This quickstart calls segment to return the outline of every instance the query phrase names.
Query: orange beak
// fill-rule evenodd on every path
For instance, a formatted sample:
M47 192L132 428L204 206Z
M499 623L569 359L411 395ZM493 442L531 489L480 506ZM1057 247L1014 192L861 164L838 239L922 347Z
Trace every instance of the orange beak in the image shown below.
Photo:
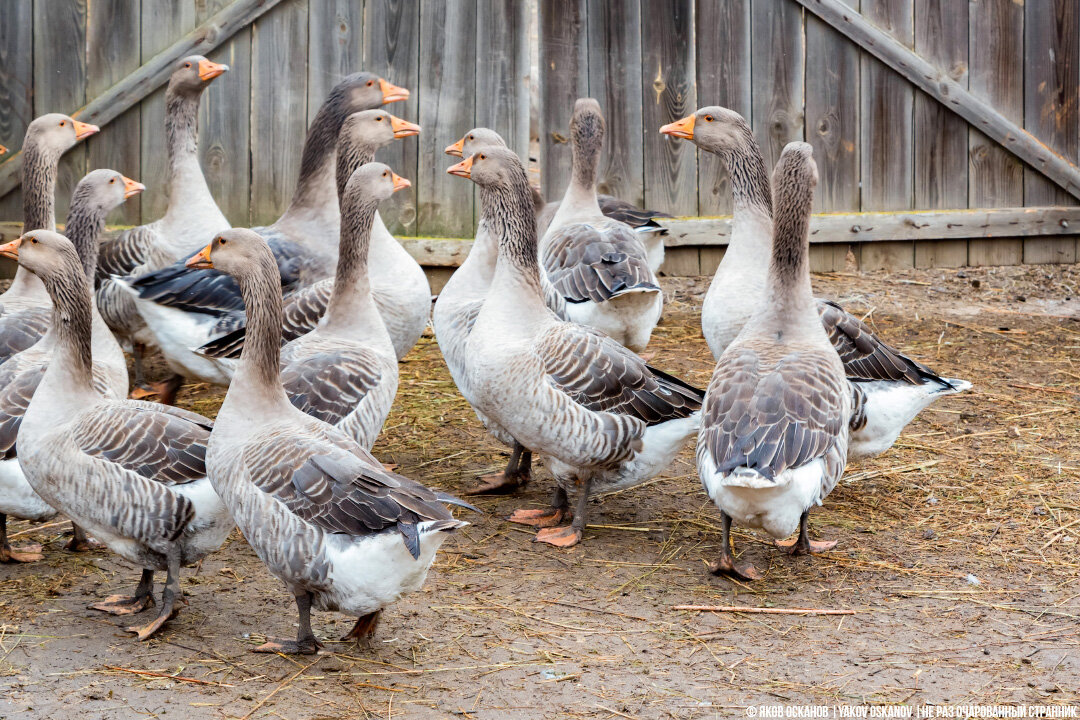
M696 119L695 115L691 115L679 120L665 125L660 129L660 133L669 135L675 137L687 139L693 139Z
M463 157L463 148L465 140L464 136L454 143L446 147L444 151L445 154L458 157Z
M18 261L18 250L22 241L22 237L20 237L8 243L0 245L0 256Z
M420 134L421 130L420 126L391 115L390 118L391 125L395 138L402 138Z
M76 139L81 140L99 132L100 128L95 125L81 122L77 120L73 120L74 128L76 132Z
M0 145L0 155L6 154L8 152L8 148L4 146Z
M133 180L125 176L122 176L124 183L124 198L127 199L132 197L144 191L146 186L141 183Z
M188 259L185 263L185 267L196 269L213 269L213 264L210 255L212 243L201 250L195 255Z
M447 173L456 176L468 179L471 177L471 169L473 162L473 157L471 156L467 158L447 169Z
M200 80L205 82L213 79L221 75L229 70L228 65L215 63L207 59L199 60L198 67L198 73Z
M380 91L382 91L384 104L390 103L398 101L407 100L410 96L410 91L404 88L396 86L380 77L379 82Z
M392 176L394 192L411 187L411 182L393 172Z

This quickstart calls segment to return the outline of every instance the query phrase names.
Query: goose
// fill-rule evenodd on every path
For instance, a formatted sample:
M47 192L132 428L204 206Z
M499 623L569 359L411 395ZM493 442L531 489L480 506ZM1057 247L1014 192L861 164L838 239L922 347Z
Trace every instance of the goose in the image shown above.
M748 123L740 114L720 106L703 107L692 115L662 127L661 133L693 141L698 147L718 155L727 167L734 196L734 214L731 240L709 288L702 309L702 331L715 358L719 357L766 300L766 278L772 240L772 207L768 174L759 148ZM818 299L817 307L821 322L843 362L848 379L855 385L865 410L859 415L864 423L853 432L848 445L849 460L876 456L892 447L904 427L936 399L971 389L970 381L942 377L915 360L910 359L875 336L867 325L835 303Z
M154 344L154 337L136 308L134 297L113 280L112 276L137 276L166 266L188 256L204 245L214 234L231 226L211 194L199 162L197 117L203 92L211 82L229 70L227 65L215 63L200 55L191 55L180 60L171 74L165 93L165 131L168 162L165 183L169 201L164 216L153 222L122 232L114 239L103 244L100 252L96 294L98 308L108 325L133 355L136 387L145 386L144 356L147 346Z
M78 142L98 132L97 126L81 122L63 114L53 113L38 117L28 125L23 144L23 231L38 229L55 229L55 188L60 157ZM51 315L50 301L40 279L19 267L9 288L0 295L0 363L35 344L48 329Z
M213 486L232 512L239 528L271 573L283 581L296 600L300 621L296 641L270 639L254 651L315 654L319 646L310 626L310 608L354 614L359 618L347 638L361 640L372 636L382 608L422 585L436 552L451 532L468 524L455 518L440 502L464 503L385 470L372 456L342 431L292 406L280 381L281 293L275 259L263 238L248 229L234 229L224 232L186 263L193 268L216 268L230 274L240 287L247 313L248 335L236 373L221 407L208 448L207 464Z
M535 540L565 548L581 542L589 496L634 486L656 475L669 465L686 439L698 431L703 393L670 376L649 368L639 356L596 330L558 319L544 301L541 291L533 202L526 172L519 158L507 148L487 147L448 169L449 174L474 180L493 212L488 217L488 231L499 243L494 277L467 339L466 350L472 357L468 380L477 410L492 419L522 445L541 456L558 483L550 510L519 510L509 519L541 528ZM578 500L572 523L567 527L556 527L568 513L568 490L578 490Z
M494 211L489 196L482 195L479 220L474 242L467 257L439 293L432 316L436 339L452 377L465 399L472 405L482 423L495 438L513 449L505 471L481 477L479 483L466 490L466 494L506 493L525 487L531 478L532 453L517 442L493 420L476 409L469 382L467 339L494 276L498 251L498 239L489 232L490 215ZM483 147L506 147L505 140L493 130L479 127L471 130L444 150L446 154L459 157L469 157ZM561 320L568 320L564 301L543 272L540 281L545 302Z
M6 519L8 515L27 520L44 521L55 515L56 511L36 494L26 479L17 456L16 440L23 417L48 365L55 346L55 332L48 330L36 344L14 355L0 365L0 514L0 562L33 562L41 559L40 547L13 549L7 540ZM90 173L79 182L74 191L65 229L81 260L89 281L93 279L97 258L97 243L109 212L144 189L143 185L112 170L100 169ZM128 381L126 363L123 353L111 332L98 322L99 317L95 311L93 342L95 358L93 372L96 387L103 393L122 398L127 394ZM82 528L75 524L73 538L67 547L74 551L89 549L89 545Z
M696 453L698 471L705 490L722 513L721 555L709 570L751 580L761 576L753 566L735 560L729 539L732 521L763 530L778 540L799 529L798 539L785 545L793 555L829 550L836 542L810 542L808 531L809 508L822 503L845 470L854 396L843 365L820 321L810 282L808 229L813 190L817 183L817 170L809 144L798 142L786 146L774 171L775 230L764 289L766 300L720 356L707 389Z
M596 181L604 132L604 120L597 100L582 97L575 104L570 128L573 152L573 176L559 207L540 242L540 261L553 284L566 300L568 316L575 322L598 329L635 352L643 352L662 311L663 297L655 276L649 266L646 249L640 238L626 224L606 218L601 211L597 200Z
M292 201L282 216L272 225L256 229L267 239L274 253L282 288L292 291L332 275L336 264L340 216L335 186L336 142L342 124L351 113L407 99L410 92L366 71L350 75L333 88L309 128L302 153L299 177ZM230 379L218 363L195 350L203 344L238 327L242 321L243 302L236 283L228 276L210 271L190 272L181 261L120 283L136 296L136 305L175 376L161 383L149 385L149 392L165 403L172 403L183 378L189 378L226 386Z
M159 616L144 626L127 628L142 640L149 638L177 613L182 600L178 569L196 562L220 546L235 524L207 480L204 460L212 422L192 412L148 402L108 397L97 388L94 377L93 336L108 330L95 310L88 280L74 247L66 237L50 231L36 230L0 247L0 255L15 259L42 280L54 304L51 330L55 335L54 353L24 416L18 435L19 460L32 489L47 503L62 512L120 556L144 568L134 596L112 596L90 607L117 615L133 614L152 606L153 571L168 571Z
M372 232L368 264L372 296L393 343L397 359L401 359L414 346L426 327L431 303L430 287L422 268L391 234L376 211ZM336 175L339 201L353 170L373 160L376 151L394 140L419 134L421 127L378 109L355 113L346 120L339 134ZM289 342L312 331L325 312L334 286L334 278L327 278L287 295L284 301L283 337ZM242 324L235 329L204 344L198 351L210 357L234 359L239 357L246 330Z

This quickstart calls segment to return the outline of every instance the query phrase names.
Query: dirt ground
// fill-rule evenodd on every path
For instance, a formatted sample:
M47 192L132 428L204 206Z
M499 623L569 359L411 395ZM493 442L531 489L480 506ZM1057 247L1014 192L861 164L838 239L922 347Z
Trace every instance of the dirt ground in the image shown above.
M0 587L0 717L54 718L714 718L743 715L744 705L902 703L1079 703L1080 671L1080 266L1027 267L816 275L816 291L868 316L885 338L943 374L973 380L975 391L940 402L912 423L892 452L855 466L812 518L815 536L839 539L836 550L814 558L789 558L761 537L739 530L735 546L767 574L753 585L712 577L704 566L718 554L719 514L699 487L690 444L660 479L595 503L583 544L565 551L533 544L528 531L503 520L516 506L545 504L552 484L542 468L519 497L481 497L471 526L446 543L424 589L389 608L370 648L332 641L350 628L353 618L317 612L314 627L327 646L319 656L295 658L249 653L267 634L295 634L294 602L238 535L182 579L189 604L159 637L141 645L121 629L124 621L88 610L87 604L134 585L138 570L103 550L75 556L61 549L67 524L10 523L12 532L45 545L46 561L33 566L3 566ZM455 389L430 335L402 363L398 401L374 453L412 477L453 492L505 463L505 451L488 437ZM704 387L713 366L699 328L698 308L708 279L670 278L664 320L655 333L653 364ZM674 610L682 604L847 610L845 615L758 614ZM222 394L206 387L185 391L181 404L212 415Z

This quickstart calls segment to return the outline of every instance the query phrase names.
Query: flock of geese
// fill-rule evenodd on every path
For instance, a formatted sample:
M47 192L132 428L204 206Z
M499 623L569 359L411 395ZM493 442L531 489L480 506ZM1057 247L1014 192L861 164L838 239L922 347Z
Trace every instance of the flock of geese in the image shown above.
M145 187L113 170L93 170L75 187L64 235L55 232L54 195L59 157L98 128L56 113L32 121L23 142L24 235L0 248L19 263L16 278L0 300L0 502L3 561L40 560L40 547L14 549L6 538L6 515L40 521L61 512L77 525L70 549L86 547L86 533L144 570L134 595L113 595L90 607L122 616L154 607L154 572L168 572L157 617L130 630L146 640L183 606L178 571L219 548L234 526L296 599L300 622L296 639L268 640L258 651L314 653L320 645L310 626L311 607L357 616L350 639L370 638L383 608L423 583L437 550L451 532L466 525L447 507L472 505L390 471L369 453L398 390L398 360L417 342L432 312L425 273L382 224L377 205L411 183L374 159L377 149L421 130L380 108L410 93L370 73L351 74L333 89L308 130L293 202L272 226L231 229L207 187L198 161L196 117L202 91L229 68L195 55L179 62L166 88L167 211L160 220L102 240L106 214ZM648 365L641 357L663 308L656 272L664 258L660 215L596 193L605 123L596 100L580 99L571 119L573 174L561 203L543 203L518 156L491 129L475 128L445 151L462 159L446 171L479 186L481 212L474 245L435 302L431 323L451 376L488 431L513 450L505 472L483 478L470 492L509 492L526 484L536 452L556 480L550 508L518 510L509 520L537 527L536 541L564 548L581 541L590 497L642 483L666 469L689 437L697 435L697 465L704 488L721 512L724 544L712 571L752 579L760 573L731 552L731 522L766 531L794 553L816 552L832 545L810 540L806 516L837 484L849 459L884 453L910 419L936 399L971 387L966 381L943 378L879 340L859 319L812 295L808 265L808 224L817 172L809 144L789 144L770 177L747 121L732 110L708 106L659 130L721 157L735 198L732 238L702 306L702 329L717 363L706 392ZM229 386L215 422L170 404L186 378ZM174 376L148 385L142 364L149 348L160 350ZM135 389L130 399L124 348L134 355Z

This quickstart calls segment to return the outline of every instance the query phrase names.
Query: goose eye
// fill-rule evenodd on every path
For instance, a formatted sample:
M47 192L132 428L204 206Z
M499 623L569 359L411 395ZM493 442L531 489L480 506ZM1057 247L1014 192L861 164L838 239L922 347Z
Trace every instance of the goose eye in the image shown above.
M372 87L374 84L374 82L370 80L366 83L368 87Z
M225 238L221 237L219 237L218 240L219 245L223 245L227 242Z
M486 159L486 155L482 154L479 157L479 159L483 160Z
M31 238L31 243L33 244L37 244L38 242L39 241L35 238Z
M714 119L712 115L706 115L704 119L708 122L712 122Z
M185 68L189 68L191 67L191 63L189 62L185 62L184 65Z
M384 171L383 176L384 177L388 177L388 173Z
M63 128L66 124L66 122L67 121L63 120L59 122L59 126Z
M473 140L474 139L474 135L473 134L469 134L468 138L469 140Z
M378 116L375 118L376 122L382 122L382 117L380 116Z
M108 182L111 184L115 184L116 180L117 179L113 178Z

